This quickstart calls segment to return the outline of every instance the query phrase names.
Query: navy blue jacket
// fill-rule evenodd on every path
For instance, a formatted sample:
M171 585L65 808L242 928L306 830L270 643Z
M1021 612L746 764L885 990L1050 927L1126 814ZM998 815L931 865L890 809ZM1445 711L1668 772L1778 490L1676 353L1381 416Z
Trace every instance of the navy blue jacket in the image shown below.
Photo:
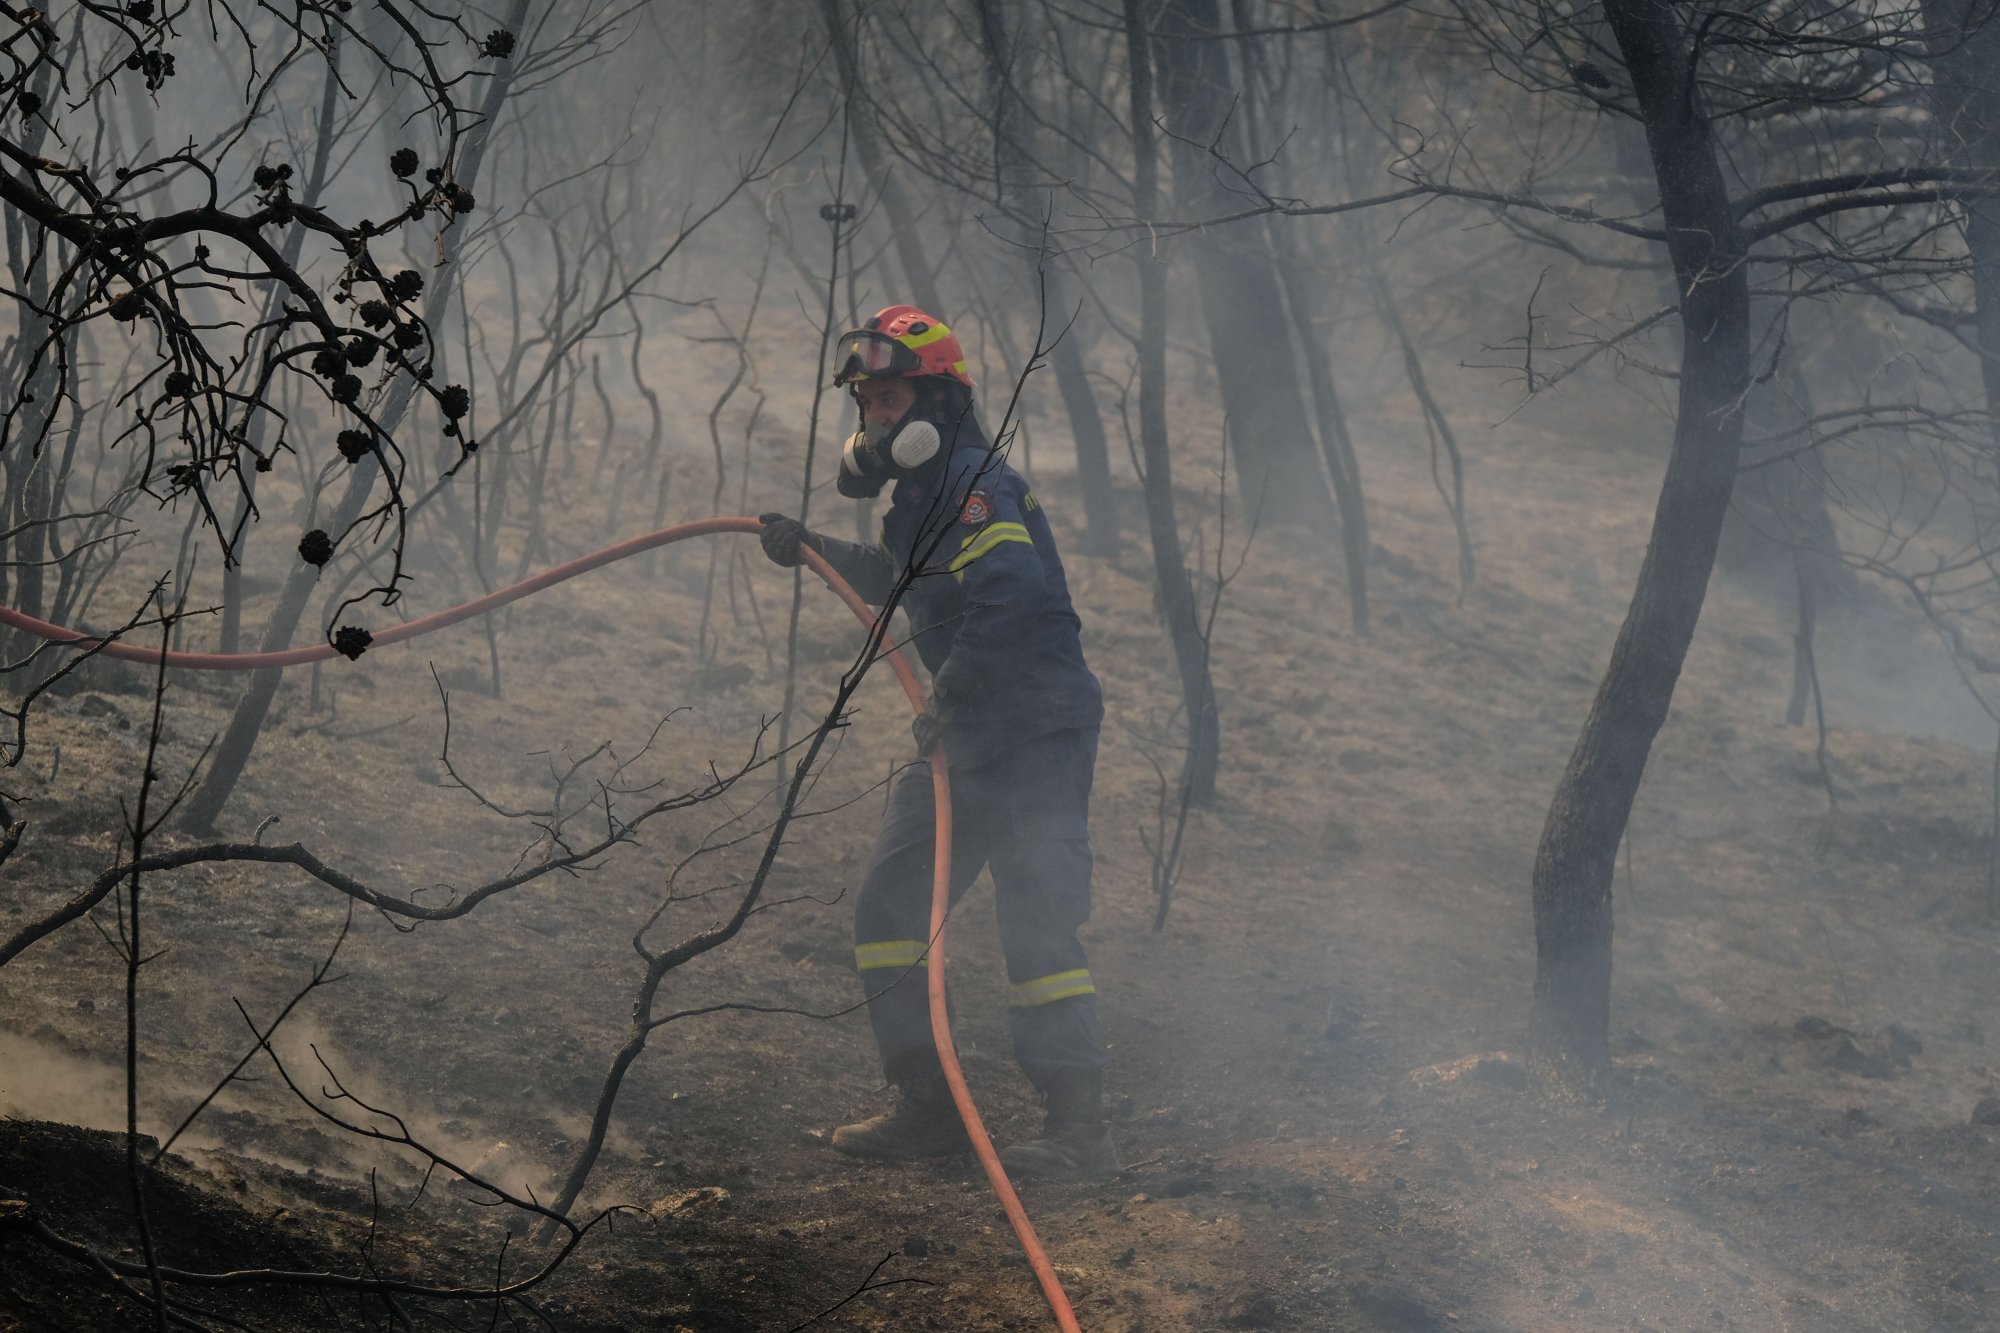
M823 537L824 555L864 599L879 605L887 599L905 569L918 571L900 604L912 619L916 650L930 672L948 754L955 765L976 766L1000 758L1015 741L1059 730L1098 727L1103 715L1101 689L1082 656L1079 625L1050 526L1025 480L981 441L975 447L962 444L916 475L897 482L876 549Z

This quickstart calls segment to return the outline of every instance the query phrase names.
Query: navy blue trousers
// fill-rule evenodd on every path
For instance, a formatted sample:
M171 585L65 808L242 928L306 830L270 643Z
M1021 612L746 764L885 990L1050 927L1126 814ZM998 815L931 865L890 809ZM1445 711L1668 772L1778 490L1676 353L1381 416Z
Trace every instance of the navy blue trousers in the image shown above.
M1077 931L1089 919L1092 858L1088 837L1088 810L1097 742L1096 729L1059 731L1024 740L991 763L951 770L953 834L951 892L954 904L984 868L991 867L1000 933L1012 992L1011 1022L1016 1056L1031 1081L1044 1092L1067 1071L1101 1068L1106 1059L1099 1032L1095 987ZM939 1067L928 1018L926 963L935 839L934 799L929 763L920 761L897 777L856 905L856 956L876 1040L889 1082L907 1083L931 1076Z

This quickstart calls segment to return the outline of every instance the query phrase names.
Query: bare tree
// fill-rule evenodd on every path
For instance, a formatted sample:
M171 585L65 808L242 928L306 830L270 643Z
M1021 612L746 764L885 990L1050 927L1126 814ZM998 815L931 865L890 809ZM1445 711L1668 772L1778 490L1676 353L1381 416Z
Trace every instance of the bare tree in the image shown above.
M1197 805L1214 800L1220 748L1219 719L1206 646L1202 636L1175 513L1166 406L1166 295L1163 257L1143 251L1136 252L1141 301L1138 349L1139 451L1144 461L1144 484L1157 590L1181 679L1190 748L1184 782ZM1153 66L1150 38L1138 0L1125 0L1131 141L1134 160L1133 211L1141 218L1156 216L1159 210L1158 151L1154 122Z
M1050 219L1057 197L1036 165L1045 158L1044 135L1022 111L1023 92L1015 77L1025 33L1010 29L1002 0L978 0L979 31L989 79L991 134L994 150L993 193L1002 210L1003 240L1015 246L1036 271L1048 305L1064 328L1049 355L1070 425L1077 460L1078 486L1085 517L1083 553L1110 556L1120 545L1106 431L1086 363L1085 322L1063 259L1050 255ZM1041 226L1022 225L1022 215L1041 214Z
M620 257L614 244L595 245L596 289L587 299L574 292L556 298L574 311L547 339L539 357L521 369L518 392L493 415L492 431L504 438L544 412L541 457L546 460L560 421L573 411L574 363L579 349L678 255L689 239L784 159L780 141L813 63L809 58L758 145L742 162L735 180L702 204L684 212L679 228L643 258ZM367 509L378 472L366 436L355 441L353 468L329 518L300 541L301 566L294 568L265 627L264 651L287 647L324 567L344 540L384 514L394 516L399 533L411 506L425 505L441 493L475 452L459 421L469 409L469 396L461 386L445 406L445 433L459 442L462 459L437 474L423 494L406 503L395 487L387 504ZM232 716L206 780L183 814L189 829L212 828L248 760L276 692L277 673L260 673ZM596 15L584 16L594 21L580 29L558 29L544 51L530 42L521 47L509 68L531 77L570 67L596 48ZM465 152L466 170L476 170L503 109L513 74L494 78ZM442 327L452 299L459 268L453 265L430 284L421 321L424 328ZM403 578L400 536L391 549L388 579L342 597L329 620L371 595L394 597ZM396 430L414 398L408 389L390 394L374 427L385 433ZM357 626L344 626L333 638L354 656L366 646L366 631ZM457 217L440 236L441 247L465 243ZM521 483L531 499L542 491L532 475ZM536 550L532 544L517 556L521 573ZM515 0L523 16L527 0Z
M1221 232L1196 231L1184 242L1196 279L1237 465L1238 486L1246 509L1274 520L1322 524L1332 518L1333 504L1313 451L1314 431L1302 397L1278 270L1261 228L1236 228ZM1175 204L1184 216L1216 215L1256 197L1237 183L1252 160L1240 129L1239 84L1231 69L1230 44L1216 39L1224 30L1217 0L1175 0L1164 6L1153 30L1161 75L1159 101L1174 168Z
M1581 1096L1600 1093L1607 1074L1612 920L1611 889L1615 860L1652 741L1663 724L1706 591L1742 445L1742 400L1751 380L1747 247L1722 176L1705 100L1695 81L1694 47L1676 12L1655 0L1606 0L1603 10L1632 81L1632 92L1646 129L1679 296L1683 338L1675 438L1646 554L1612 658L1553 800L1537 853L1534 877L1537 969L1530 1047L1530 1067L1548 1089Z
M1563 17L1544 6L1462 8L1466 29L1525 86L1567 105L1634 119L1644 128L1661 224L1602 214L1591 208L1414 169L1406 174L1430 192L1485 204L1540 241L1550 219L1663 245L1673 265L1675 314L1681 326L1673 441L1644 561L1604 677L1552 803L1535 861L1534 894L1538 959L1529 1066L1543 1088L1563 1096L1598 1096L1608 1077L1613 865L1653 740L1666 717L1709 580L1744 449L1746 403L1784 362L1797 307L1831 292L1864 291L1896 305L1905 276L1935 269L1926 258L1937 231L1929 211L1942 200L1982 201L1994 188L1980 171L1925 160L1923 135L1882 135L1878 119L1913 106L1922 88L1902 75L1920 51L1907 8L1891 7L1857 20L1813 3L1772 3L1747 12L1636 0L1609 0L1589 12ZM1874 431L1907 433L1913 419L1947 431L1950 417L1871 400L1816 412L1778 440L1758 441L1756 465ZM1773 289L1767 325L1754 325L1750 275L1763 265L1803 277ZM1615 336L1590 341L1580 364L1660 321L1649 315ZM1884 541L1909 549L1910 533Z
M848 128L868 187L879 194L910 292L919 306L948 319L947 310L919 223L916 204L893 173L881 149L868 109L870 103L859 93L863 83L858 42L854 35L859 13L849 14L845 0L820 0L823 19L839 77L842 99L848 109Z

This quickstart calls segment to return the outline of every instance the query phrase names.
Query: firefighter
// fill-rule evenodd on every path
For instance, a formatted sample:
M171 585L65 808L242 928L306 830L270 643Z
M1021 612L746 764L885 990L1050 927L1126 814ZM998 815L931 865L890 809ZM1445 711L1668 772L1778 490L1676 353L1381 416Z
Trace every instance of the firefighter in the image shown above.
M842 495L865 499L894 486L875 548L827 537L780 513L762 514L764 552L781 567L798 566L802 544L815 548L864 597L879 606L899 588L917 652L933 678L926 705L913 724L919 760L897 776L856 903L856 960L893 1105L881 1115L834 1130L832 1146L854 1156L897 1160L956 1154L969 1146L944 1080L929 1025L926 978L934 839L933 791L926 756L941 742L951 766L954 902L984 868L990 868L1012 996L1012 1030L1016 1056L1047 1109L1043 1136L1002 1150L1011 1175L1071 1179L1110 1175L1119 1170L1101 1102L1105 1053L1099 1034L1096 988L1076 932L1089 917L1092 860L1086 823L1103 699L1085 660L1064 571L1046 516L1022 477L1007 466L977 421L963 351L946 324L914 307L896 304L838 341L835 385L848 388L860 410L860 427L843 450L837 485Z

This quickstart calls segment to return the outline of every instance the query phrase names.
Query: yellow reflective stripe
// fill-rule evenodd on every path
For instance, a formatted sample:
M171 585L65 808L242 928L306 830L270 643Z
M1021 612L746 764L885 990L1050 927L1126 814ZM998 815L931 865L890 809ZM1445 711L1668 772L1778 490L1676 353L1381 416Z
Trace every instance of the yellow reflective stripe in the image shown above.
M1008 542L1020 542L1032 545L1032 540L1023 524L1016 522L1001 522L992 524L967 537L962 544L962 552L947 566L950 572L956 573L998 545Z
M923 347L947 337L951 336L951 330L943 324L934 324L922 334L907 335L899 340L907 347L914 349Z
M1082 995L1095 993L1094 983L1088 969L1076 969L1012 985L1013 996L1012 1003L1015 1007L1032 1007Z
M856 952L857 971L888 968L906 969L924 964L928 945L924 940L891 940L857 945Z

